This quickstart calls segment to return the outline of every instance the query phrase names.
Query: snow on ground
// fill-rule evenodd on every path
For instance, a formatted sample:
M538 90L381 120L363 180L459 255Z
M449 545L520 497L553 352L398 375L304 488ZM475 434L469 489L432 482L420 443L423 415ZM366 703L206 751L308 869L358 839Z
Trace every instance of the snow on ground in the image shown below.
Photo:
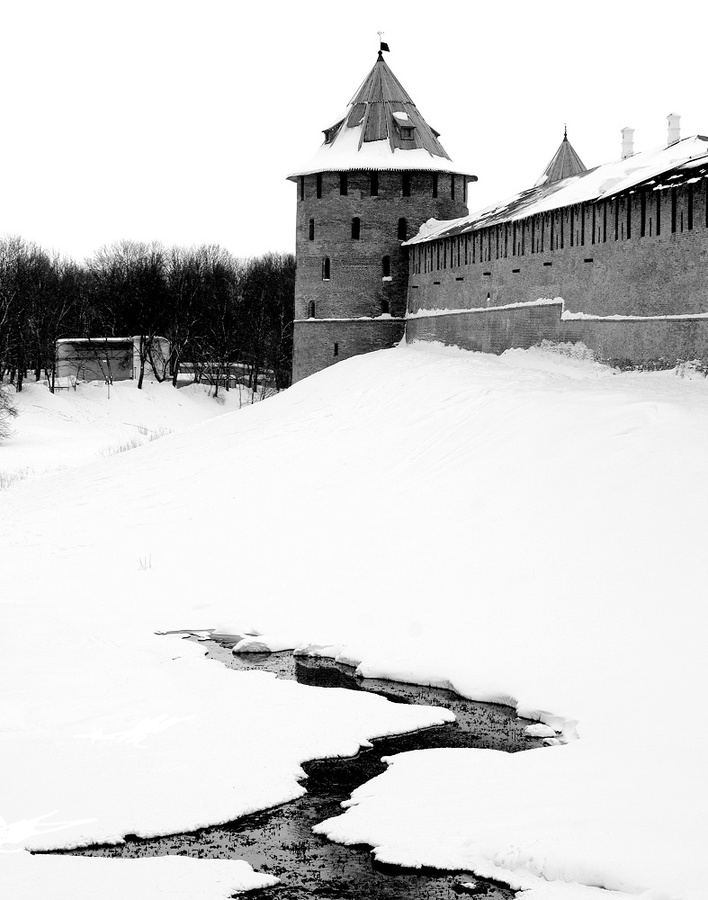
M24 851L11 856L7 855L0 861L5 896L17 900L30 900L57 896L57 882L66 887L66 896L78 900L148 900L169 896L170 900L193 900L197 897L231 897L234 893L274 885L278 880L272 876L254 873L250 866L243 861L197 860L185 857L170 856L150 859L128 860L95 858L31 856Z
M217 398L212 397L208 386L192 384L176 389L169 384L146 381L142 390L137 390L135 381L117 382L110 386L110 399L107 385L101 382L80 382L75 390L57 390L53 395L43 382L26 381L20 393L11 393L10 398L20 414L12 422L12 436L0 444L0 487L21 478L81 465L96 458L146 443L163 434L236 409L250 402L251 394L246 388L220 392Z
M533 900L603 897L601 887L650 900L687 900L704 896L702 865L706 840L705 716L704 512L708 502L708 381L667 374L616 374L589 361L518 350L495 357L416 345L345 361L265 402L124 454L13 487L2 495L0 553L3 578L0 681L6 689L0 725L0 808L15 848L64 845L137 833L171 832L224 819L298 795L299 764L311 756L350 753L372 736L441 719L438 711L391 705L376 697L282 683L260 673L237 673L203 659L195 646L152 632L180 627L262 632L262 643L304 642L359 664L361 673L453 686L472 698L507 700L563 735L570 743L514 755L474 750L428 751L397 756L383 775L359 789L345 812L320 827L338 841L370 843L381 859L408 864L464 866L528 889ZM72 887L58 871L48 898L68 897ZM20 864L31 864L16 854L0 854L8 878ZM203 897L224 896L215 885Z

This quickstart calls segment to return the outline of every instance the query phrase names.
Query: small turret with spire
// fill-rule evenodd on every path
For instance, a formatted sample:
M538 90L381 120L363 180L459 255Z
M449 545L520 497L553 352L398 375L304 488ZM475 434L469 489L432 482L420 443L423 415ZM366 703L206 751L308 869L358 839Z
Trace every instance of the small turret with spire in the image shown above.
M536 183L536 187L557 182L569 177L581 174L588 170L568 140L567 125L564 125L564 135L561 144L541 176Z

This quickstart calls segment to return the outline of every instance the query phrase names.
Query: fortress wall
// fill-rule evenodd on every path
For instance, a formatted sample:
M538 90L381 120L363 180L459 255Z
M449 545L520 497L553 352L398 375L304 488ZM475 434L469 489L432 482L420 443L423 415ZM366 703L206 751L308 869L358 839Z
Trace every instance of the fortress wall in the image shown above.
M438 341L465 349L498 354L509 348L529 348L546 340L564 343L583 343L594 352L597 359L614 365L671 367L678 361L696 359L708 362L708 318L640 319L617 320L605 319L562 319L563 304L559 302L546 304L433 315L408 319L406 326L406 340Z
M496 306L532 300L541 297L563 297L567 310L598 315L656 315L708 312L708 206L706 202L706 178L695 183L654 191L650 185L618 198L572 206L458 236L411 246L411 272L408 296L409 310Z
M406 325L406 339L411 342L416 340L435 341L469 350L499 354L512 347L528 348L545 339L555 341L560 340L560 330L562 303L543 305L532 305L506 309L478 310L467 312L427 316L408 319Z
M383 319L333 320L316 320L294 321L293 383L344 359L364 353L393 347L403 338L405 327L405 319Z
M403 172L378 172L378 195L371 195L371 173L367 171L346 172L346 194L342 194L342 183L338 171L300 177L298 184L296 243L297 267L295 292L296 318L306 319L310 314L310 303L314 303L316 318L376 316L387 310L396 317L405 315L409 255L398 233L399 218L406 218L407 237L413 236L429 217L452 218L467 215L465 181L462 175L438 174L434 198L434 174L427 172L410 172L410 196L403 196ZM383 281L383 258L386 254L391 258L390 280ZM360 219L359 239L352 238L352 219ZM323 261L326 256L330 262L330 278L323 279ZM455 177L454 198L452 184Z
M594 351L598 359L614 365L655 365L672 367L677 361L696 360L708 361L708 318L683 319L657 319L613 321L603 320L569 320L561 322L559 333L561 342L581 342Z

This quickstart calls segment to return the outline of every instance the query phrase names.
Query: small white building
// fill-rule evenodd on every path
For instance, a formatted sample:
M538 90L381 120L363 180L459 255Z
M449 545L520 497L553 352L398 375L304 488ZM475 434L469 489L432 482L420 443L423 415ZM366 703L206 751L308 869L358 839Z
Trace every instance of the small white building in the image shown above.
M110 382L137 379L140 371L140 358L141 336L129 337L62 338L56 341L56 378L70 377L82 381L92 381L97 380ZM169 341L165 337L157 336L151 340L145 365L145 376L162 379L167 375L170 349Z

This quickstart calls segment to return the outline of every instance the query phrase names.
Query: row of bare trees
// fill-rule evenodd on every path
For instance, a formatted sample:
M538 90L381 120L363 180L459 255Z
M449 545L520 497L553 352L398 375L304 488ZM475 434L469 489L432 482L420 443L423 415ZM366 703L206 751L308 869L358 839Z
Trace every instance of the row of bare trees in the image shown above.
M246 260L237 259L221 247L166 248L156 243L148 244L125 241L103 248L82 264L53 255L19 237L0 240L0 376L20 390L27 372L32 372L38 380L45 371L50 379L54 370L56 339L68 337L109 337L141 335L139 388L156 336L166 337L171 349L167 369L175 384L183 368L228 384L228 374L237 366L254 388L266 374L280 389L290 382L295 264L293 255L270 254Z

